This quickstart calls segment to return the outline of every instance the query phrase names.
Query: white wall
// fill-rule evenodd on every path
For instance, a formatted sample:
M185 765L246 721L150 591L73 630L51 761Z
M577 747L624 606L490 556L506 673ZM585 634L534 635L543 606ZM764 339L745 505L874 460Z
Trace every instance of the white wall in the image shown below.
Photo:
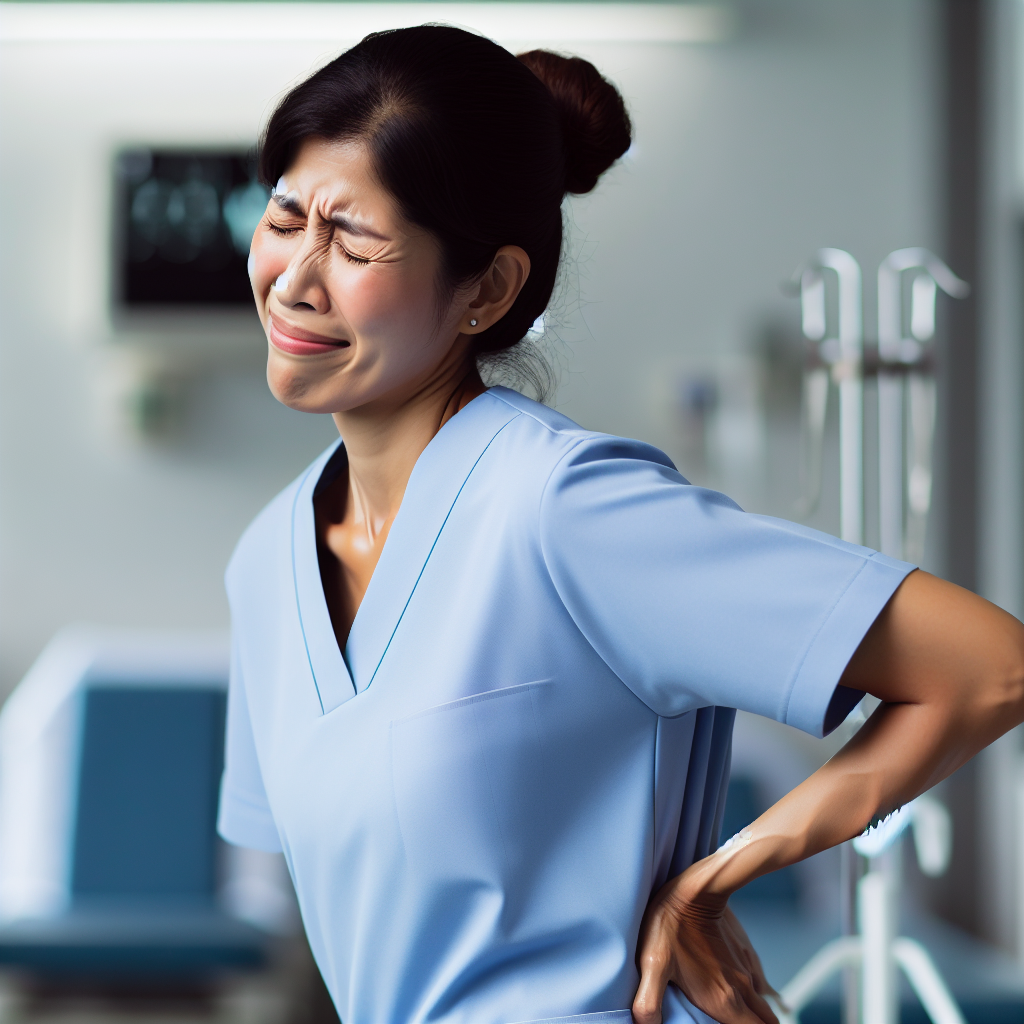
M116 441L95 414L103 376L111 372L104 314L110 153L118 143L250 142L281 91L326 56L323 46L292 42L0 43L0 194L4 195L0 264L0 688L12 686L54 630L73 619L113 624L204 626L226 623L220 577L236 537L260 507L334 436L331 422L276 407L252 361L208 372L191 391L185 431L176 442L146 447ZM672 400L680 378L705 364L765 392L751 353L772 324L795 325L795 309L777 286L821 244L847 248L861 260L869 279L882 255L899 246L936 243L934 154L933 7L924 0L761 1L741 6L742 29L733 41L708 46L567 44L595 60L623 88L636 122L636 149L593 196L572 202L572 251L583 256L569 271L559 310L559 355L566 367L558 404L589 426L646 438L664 446L684 463L689 451ZM796 484L792 402L776 417L768 399L758 400L775 481L737 482L743 501L784 514L792 507ZM825 501L817 523L834 527L835 504Z

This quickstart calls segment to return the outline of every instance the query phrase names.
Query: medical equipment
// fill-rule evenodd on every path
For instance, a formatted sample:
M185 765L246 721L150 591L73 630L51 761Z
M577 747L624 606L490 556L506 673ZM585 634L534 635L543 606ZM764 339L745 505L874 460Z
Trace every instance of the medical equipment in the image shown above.
M863 383L862 379L863 341L861 310L861 270L855 259L842 249L824 248L818 251L816 258L799 273L804 335L817 343L819 361L809 368L804 381L805 408L814 425L815 440L812 444L818 466L815 478L820 491L822 444L830 374L838 387L840 403L840 447L841 539L856 543L863 542ZM835 271L838 282L836 335L827 338L825 270ZM810 507L818 501L816 493L804 501Z
M793 277L801 298L803 335L811 342L803 383L803 432L805 440L805 492L798 504L798 513L807 516L820 499L824 434L830 380L838 386L840 405L840 537L855 543L863 543L864 472L863 445L864 378L874 376L878 383L878 443L880 550L894 557L919 561L923 552L924 530L931 499L931 459L935 412L932 341L935 331L935 306L938 288L955 299L965 297L970 289L940 259L921 247L892 251L878 268L878 346L865 347L861 314L861 270L856 260L844 250L824 248ZM834 318L828 316L826 271L834 271L838 285ZM907 454L904 459L904 389L908 392ZM910 314L904 317L904 283L909 278ZM910 515L904 514L904 490Z
M294 912L282 862L225 856L213 829L223 756L223 734L229 658L226 638L216 635L70 628L55 636L0 713L0 963L27 973L40 985L106 985L111 989L157 987L168 991L205 983L225 970L254 970L266 964L275 933L288 932Z
M863 544L864 471L863 444L864 377L877 376L878 394L879 547L884 554L917 562L922 558L932 487L932 456L935 415L934 361L929 343L934 336L937 289L957 299L967 296L970 287L929 251L914 246L890 253L878 267L878 347L865 347L861 324L861 276L858 262L847 252L824 247L795 277L801 300L803 334L813 343L804 376L803 403L807 489L798 507L805 516L820 498L824 433L830 379L838 385L840 405L840 531L842 539ZM795 1022L800 1011L836 971L843 970L845 1024L893 1024L898 1018L896 968L903 970L934 1024L964 1024L962 1015L923 945L895 936L900 874L900 837L912 823L919 866L927 875L942 875L948 863L952 836L948 811L927 793L893 814L887 820L843 848L843 903L851 897L860 858L867 858L868 870L856 883L856 931L852 907L844 906L844 936L824 946L783 989L783 1021ZM838 284L831 337L829 330L826 270L835 272ZM904 315L904 283L909 283L909 316ZM904 424L905 393L909 416Z
M780 1020L785 1024L796 1024L799 1013L837 970L859 966L861 978L858 1019L865 1024L892 1024L899 1019L897 997L897 967L903 971L933 1024L965 1024L962 1014L924 946L909 938L897 937L896 926L901 852L900 841L908 827L912 827L917 858L922 871L931 876L941 875L947 867L951 850L951 825L948 811L937 799L925 794L897 811L873 830L853 841L853 849L868 861L869 869L856 885L859 934L844 936L827 944L782 988Z
M878 425L880 549L883 553L918 563L923 557L925 527L931 501L932 479L931 461L935 416L935 386L927 344L934 336L937 286L953 298L967 297L969 286L954 275L944 263L927 250L915 247L892 251L878 268ZM906 383L909 413L908 425L906 490L908 514L904 520L903 417L904 379ZM913 271L910 292L909 337L904 334L902 274Z
M251 317L252 297L246 263L253 234L266 209L268 190L256 180L254 158L243 149L212 150L200 148L175 150L138 147L119 152L115 158L114 248L113 252L114 314L118 324L135 314L240 310Z

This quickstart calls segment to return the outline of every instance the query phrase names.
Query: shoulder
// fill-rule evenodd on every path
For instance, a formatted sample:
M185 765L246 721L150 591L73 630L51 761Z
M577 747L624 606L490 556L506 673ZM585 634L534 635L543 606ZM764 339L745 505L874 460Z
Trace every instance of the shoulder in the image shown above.
M631 516L654 495L663 502L666 488L675 492L692 490L665 453L644 442L586 429L566 416L509 390L494 388L486 396L493 405L495 431L474 470L475 486L464 493L463 506L474 503L474 514L480 516L485 506L497 514L513 533L530 535L542 550L550 546L573 545L585 529L603 530L609 514Z
M323 452L259 512L243 533L234 550L225 574L225 580L230 598L243 591L254 581L254 574L264 578L268 572L290 571L292 522L297 495L312 473L319 474L338 446L340 439Z
M507 388L495 387L486 394L516 413L495 439L494 445L508 470L515 466L547 481L552 476L562 476L580 465L610 462L636 464L637 469L654 464L675 473L675 466L664 452L644 442L586 429L565 415Z

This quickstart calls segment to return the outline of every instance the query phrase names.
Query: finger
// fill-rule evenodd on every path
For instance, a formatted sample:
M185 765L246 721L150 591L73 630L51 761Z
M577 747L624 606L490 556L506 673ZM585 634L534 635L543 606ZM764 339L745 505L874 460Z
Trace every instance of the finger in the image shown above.
M723 929L723 937L728 948L737 963L748 969L752 967L753 962L751 954L752 951L744 935L738 935L727 929Z
M741 949L741 959L747 968L755 992L761 995L772 995L778 998L778 993L768 981L759 957L752 945L743 945Z
M740 930L727 925L723 929L723 938L726 946L732 956L735 963L748 975L751 982L756 991L761 991L758 987L758 975L762 974L757 956L745 934Z
M780 994L776 993L771 996L770 1006L778 1017L780 1013L786 1016L787 1021L792 1019L793 1012L791 1007L785 1002Z
M729 907L722 918L728 938L736 951L740 962L745 964L751 975L756 992L761 995L772 995L779 1000L779 994L768 981L758 954L738 919Z
M761 996L771 995L784 1007L780 994L768 980L758 955L753 948L749 946L748 953L750 960L750 971L755 990Z
M635 1024L662 1024L662 1003L670 976L670 961L651 956L643 958L641 965L641 979L632 1008L632 1014Z
M778 1018L767 1001L752 987L744 991L743 993L746 1004L757 1017L761 1021L765 1024L779 1024Z
M752 962L751 953L756 958L750 940L735 914L728 907L722 919L723 931L730 945L735 949L740 960L748 964Z
M762 1017L760 1010L751 1005L751 999L758 998L748 983L729 983L720 978L723 987L715 986L717 991L705 993L702 999L698 993L685 993L691 1002L719 1024L779 1024L776 1018Z
M784 1006L780 994L775 988L767 979L762 966L756 952L751 950L753 962L751 966L751 974L755 990L759 995L766 996L770 995L776 999L780 1004Z

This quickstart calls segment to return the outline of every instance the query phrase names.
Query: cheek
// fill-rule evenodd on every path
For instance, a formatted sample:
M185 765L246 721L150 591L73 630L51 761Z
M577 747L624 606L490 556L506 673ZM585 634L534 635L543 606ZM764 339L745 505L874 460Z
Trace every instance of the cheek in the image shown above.
M400 344L421 342L433 334L436 328L436 297L432 278L413 274L378 274L362 272L349 278L344 289L345 293L339 304L352 326L368 340L374 338Z

